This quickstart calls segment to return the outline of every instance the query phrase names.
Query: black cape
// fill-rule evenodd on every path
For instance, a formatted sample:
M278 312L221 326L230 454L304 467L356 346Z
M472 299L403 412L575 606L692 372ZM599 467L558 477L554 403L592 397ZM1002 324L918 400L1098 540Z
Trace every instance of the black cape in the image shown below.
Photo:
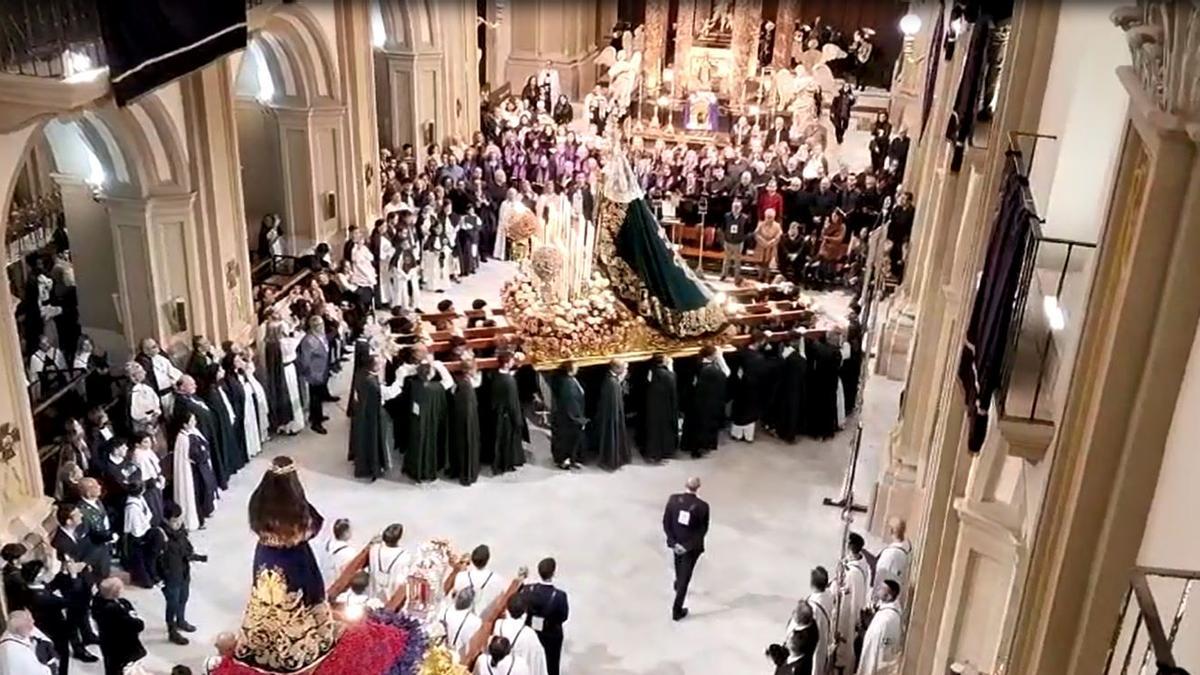
M217 469L216 457L220 456L219 463L218 476L223 488L227 480L242 466L237 461L239 451L244 454L244 450L239 450L244 444L244 435L235 426L218 388L214 387L206 395L205 402L213 413L220 441L215 445L214 460L214 468Z
M454 391L450 401L450 434L448 472L451 477L458 479L461 484L469 485L475 482L480 472L480 445L481 441L480 428L479 407L475 388L470 378L463 374L456 374Z
M525 461L522 439L523 429L523 419L516 380L513 373L498 372L494 373L491 390L491 407L494 420L494 440L492 466L494 474L501 474L523 465Z
M717 449L718 435L725 422L724 410L726 398L726 376L715 363L707 363L702 365L696 375L691 391L690 400L685 409L681 443L684 450L694 455Z
M609 470L614 470L631 462L631 452L629 443L624 410L624 395L620 380L610 373L604 379L601 388L595 416L591 425L593 444L600 467Z
M656 366L649 371L644 405L642 454L648 462L656 462L674 456L678 448L679 440L679 415L675 372L664 366Z
M831 345L822 341L815 341L807 344L806 349L809 361L809 369L806 389L809 406L811 412L809 433L819 438L830 438L838 432L837 409L838 382L840 378L841 358L839 351Z
M428 481L436 479L440 470L445 466L448 452L448 427L446 391L441 381L429 380L422 382L417 378L412 378L408 430L408 439L403 465L404 474L416 481Z
M565 460L580 461L585 442L584 430L587 420L585 413L585 395L583 387L573 375L555 375L552 384L553 404L551 418L551 451L555 464L562 464Z
M267 398L268 414L272 430L277 430L294 422L290 395L287 386L281 346L279 340L270 340L264 342L263 358L266 371L263 386Z
M757 422L762 416L764 402L771 397L767 386L769 363L761 351L748 347L740 352L732 383L732 404L730 410L730 421L736 425L748 425Z
M198 430L207 442L216 485L221 489L226 489L228 476L221 447L225 439L216 413L208 403L193 395L181 396L175 397L175 420L173 424L172 444L184 421L185 416L189 413L195 416Z
M236 375L230 374L221 381L221 386L233 410L233 416L230 421L235 443L231 446L233 450L226 454L230 464L231 473L235 473L249 462L249 457L246 439L246 422L244 414L246 401L246 397L250 395Z
M771 423L778 437L788 443L793 443L799 435L807 431L807 419L806 384L808 368L807 357L798 349L794 349L783 361L777 389L770 414Z
M374 480L384 475L390 465L394 439L393 435L391 417L383 408L382 394L378 377L369 373L365 373L357 379L355 395L359 403L356 414L351 418L349 441L349 451L354 463L354 477Z

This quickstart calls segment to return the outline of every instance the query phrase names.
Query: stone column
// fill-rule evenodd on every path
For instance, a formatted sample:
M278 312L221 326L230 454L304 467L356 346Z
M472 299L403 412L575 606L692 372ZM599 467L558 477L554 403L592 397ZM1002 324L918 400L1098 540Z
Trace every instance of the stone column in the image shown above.
M189 290L194 300L190 307L190 333L207 335L215 341L226 339L245 340L251 337L256 323L253 310L249 255L249 241L245 219L231 73L228 57L183 77L181 84L190 174L196 198L191 202L192 218L185 221L186 259L195 261L194 269L188 269Z
M732 45L735 57L735 74L738 80L750 77L752 72L758 73L758 45L760 37L762 6L762 0L740 0L736 5L732 38Z
M106 199L118 269L119 309L131 349L139 340L151 337L163 345L179 350L186 348L191 334L197 332L194 317L199 312L191 292L190 266L193 258L189 244L194 194L188 193L146 198L111 197Z
M801 0L780 0L775 23L776 24L775 43L772 64L777 68L790 68L793 45L793 35L796 21L800 16L800 8Z
M370 21L370 4L353 0L336 0L334 7L336 18L336 46L340 71L340 98L346 109L346 134L343 142L347 173L342 212L346 221L366 226L371 224L381 210L380 180L378 163L379 145L377 120L374 66Z
M440 51L401 53L389 51L377 51L376 58L377 96L379 103L381 144L387 147L398 148L407 143L412 143L419 161L423 162L425 157L424 149L428 144L440 141L447 112L438 93L447 86L441 66L444 57Z
M561 90L573 100L580 100L592 87L596 78L596 66L592 63L599 51L597 30L599 8L594 4L580 2L562 3L551 0L520 0L513 5L512 51L507 64L507 79L518 92L528 77L535 75L548 64L559 72ZM601 27L607 32L612 25Z
M643 34L645 38L644 65L648 72L655 73L654 80L659 82L659 75L665 66L665 52L667 39L669 14L669 0L647 0L645 13L646 17Z
M41 538L46 534L42 524L51 515L52 501L44 496L39 457L26 381L18 330L13 311L0 312L0 357L6 365L0 373L0 540L7 542L18 541L31 534Z

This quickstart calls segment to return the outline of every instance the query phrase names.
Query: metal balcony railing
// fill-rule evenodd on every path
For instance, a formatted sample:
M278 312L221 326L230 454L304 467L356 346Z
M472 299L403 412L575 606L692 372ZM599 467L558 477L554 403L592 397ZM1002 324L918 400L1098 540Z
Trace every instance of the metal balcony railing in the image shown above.
M1181 666L1175 662L1174 646L1182 632L1190 631L1194 636L1196 627L1186 624L1190 594L1200 577L1200 571L1147 567L1139 567L1134 569L1108 652L1103 675L1118 675L1168 673ZM1168 617L1161 614L1158 605L1160 598L1174 605L1173 615Z
M20 75L60 79L78 72L107 65L101 35L99 15L97 10L98 0L3 0L0 4L0 72ZM247 11L262 5L268 0L245 0ZM203 2L197 2L197 8L202 8Z
M1096 243L1045 236L1043 232L1044 219L1038 217L1031 191L1027 196L1031 221L1025 244L1018 290L1008 336L997 402L1001 416L1035 422L1052 423L1054 415L1053 389L1064 363L1062 351L1065 340L1056 337L1064 331L1068 321L1078 321L1079 317L1071 315L1082 306L1088 286L1087 271ZM1016 134L1010 140L1009 162L1014 162L1017 173L1027 176L1036 148L1037 135L1027 163L1015 137L1030 135Z
M86 59L90 67L99 67L105 64L97 5L94 0L5 0L0 6L0 70L13 74L51 78L62 78L68 75Z

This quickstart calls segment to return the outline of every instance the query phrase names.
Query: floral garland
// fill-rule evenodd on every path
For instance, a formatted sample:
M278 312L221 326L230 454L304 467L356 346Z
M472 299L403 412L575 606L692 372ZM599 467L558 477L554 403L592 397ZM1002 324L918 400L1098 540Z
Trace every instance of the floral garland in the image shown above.
M407 637L403 651L390 668L386 671L386 675L417 675L419 671L423 673L423 665L428 645L428 639L419 621L407 615L399 613L382 611L374 611L369 614L369 620L374 623L385 625L405 633Z
M538 217L532 211L524 210L512 217L511 222L507 225L506 235L510 240L519 241L526 241L531 239L540 231L540 223Z
M521 335L524 350L533 361L583 357L619 352L627 345L638 321L613 294L606 279L596 274L574 299L555 299L541 292L541 281L525 270L504 285L502 299L506 317Z
M534 250L530 260L531 267L535 275L546 283L552 283L558 278L564 268L564 259L562 251L556 246L550 245L543 245Z
M451 651L443 645L439 645L430 648L426 653L418 675L469 675L469 672L465 666L457 663Z

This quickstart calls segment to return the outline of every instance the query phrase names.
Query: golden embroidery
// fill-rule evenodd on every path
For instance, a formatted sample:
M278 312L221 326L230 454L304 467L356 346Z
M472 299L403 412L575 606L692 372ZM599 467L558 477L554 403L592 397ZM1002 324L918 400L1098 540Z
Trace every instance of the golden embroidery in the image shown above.
M304 605L302 591L289 591L282 571L277 568L264 568L257 573L243 620L236 650L236 658L249 665L275 672L285 673L299 671L312 665L325 656L334 646L339 636L341 627L334 619L327 603L323 602L310 607Z
M677 311L664 306L661 301L650 293L641 279L616 251L616 236L624 220L629 205L601 198L595 248L596 263L608 278L616 295L627 303L634 305L639 315L656 323L664 333L677 337L695 337L720 331L729 321L724 308L712 301L707 305L693 310ZM675 264L680 267L693 282L700 283L675 251L673 255Z

